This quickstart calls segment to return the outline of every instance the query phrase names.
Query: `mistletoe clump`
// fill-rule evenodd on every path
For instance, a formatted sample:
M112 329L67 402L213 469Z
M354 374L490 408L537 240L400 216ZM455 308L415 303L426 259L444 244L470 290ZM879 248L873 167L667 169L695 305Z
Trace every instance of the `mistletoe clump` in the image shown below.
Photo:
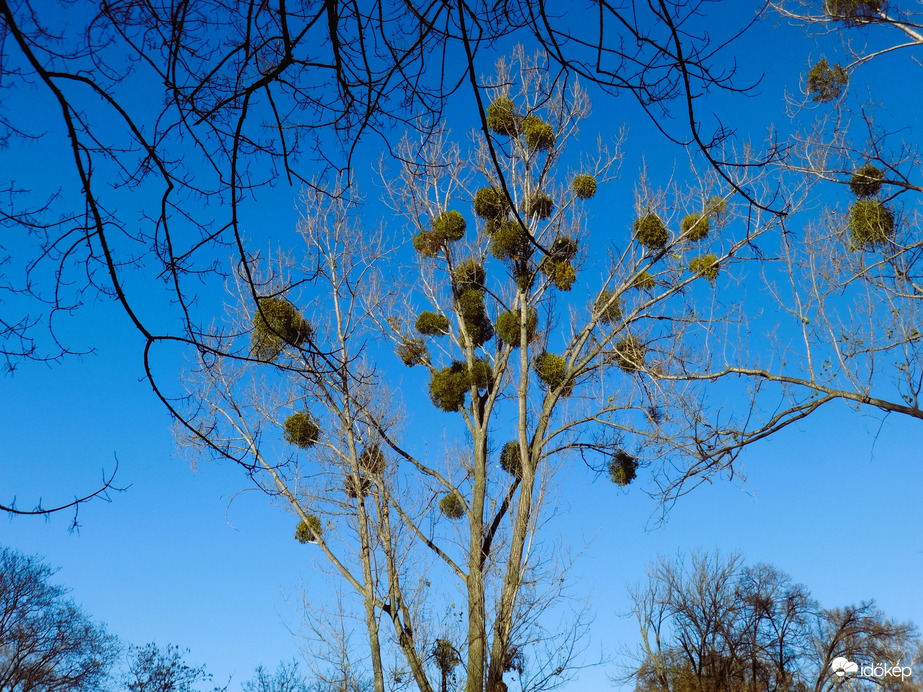
M432 221L432 232L445 242L454 242L460 240L464 235L466 228L466 221L459 211L450 210L437 215Z
M822 59L812 67L808 74L807 85L807 92L814 101L824 103L832 101L840 97L848 83L848 75L845 69L837 63L831 68L826 59Z
M717 278L719 271L719 264L717 260L717 256L713 254L709 254L692 259L689 263L688 267L690 271L712 282Z
M456 360L448 367L432 373L429 386L431 402L438 408L447 412L459 411L463 408L466 394L470 391L471 383L470 374L466 364Z
M562 291L569 291L572 287L576 279L576 271L572 264L568 261L556 261L546 257L539 265L539 270L546 275L553 285L558 289Z
M413 339L405 339L397 346L396 351L398 356L406 366L411 367L418 365L423 365L428 362L429 357L426 345L422 339L415 338Z
M308 515L297 524L294 536L297 541L302 544L313 543L317 543L322 535L322 527L321 520L315 515Z
M534 216L542 221L550 217L554 208L554 202L550 196L544 193L538 192L529 196L526 201L525 210L527 216Z
M503 192L492 187L485 187L478 190L475 195L474 202L474 208L475 214L481 218L488 220L497 219L505 215L508 209L507 199Z
M352 473L346 473L344 480L344 488L348 497L355 499L369 494L372 485L372 481L362 474L355 475Z
M504 220L497 223L491 239L491 254L499 260L511 260L515 261L528 258L532 251L532 244L527 230L520 222L512 220Z
M522 119L520 126L522 134L525 138L526 147L533 152L546 151L552 148L555 143L555 134L552 125L546 122L539 117L534 115L529 115Z
M459 291L464 291L474 289L483 289L486 281L486 271L482 264L475 258L470 258L457 265L453 273L453 279Z
M578 244L576 240L567 236L558 236L552 243L550 252L552 257L557 260L562 261L571 260L576 256L578 248Z
M500 465L506 472L518 479L522 478L522 467L519 442L512 441L505 444L501 451L499 459Z
M379 476L384 473L386 465L385 457L379 446L376 444L368 447L361 452L358 461L359 468L364 472L372 475Z
M662 219L656 213L650 212L635 220L634 225L635 236L641 244L650 249L654 250L663 248L667 243L669 239L669 233Z
M831 18L843 21L850 26L856 26L874 19L879 18L885 0L825 0L824 5L825 13Z
M465 507L464 502L458 492L451 492L443 496L439 503L440 509L443 515L450 519L455 520L462 518L465 514Z
M496 326L496 332L500 340L504 343L516 348L521 347L521 316L519 312L508 311L500 314L497 319ZM537 311L533 308L528 308L526 320L526 336L527 342L531 342L535 335L537 328Z
M849 184L850 189L857 197L864 198L870 197L878 194L882 186L883 178L883 172L875 166L871 164L865 164L856 170L851 177Z
M656 281L653 275L652 275L647 271L643 271L634 279L630 287L641 290L653 290L656 286Z
M315 445L319 437L320 432L320 428L308 412L297 412L285 419L283 436L286 441L303 449L307 449Z
M856 249L871 249L875 247L885 245L894 234L895 226L894 214L879 199L859 199L851 207L848 220L852 243Z
M705 204L705 214L709 217L719 222L723 220L727 213L728 207L727 201L721 196L716 195L708 199Z
M616 345L614 355L615 364L626 373L636 373L644 370L644 363L646 355L646 347L637 336L630 335L620 340Z
M487 236L492 238L496 231L500 229L505 224L510 222L503 217L499 218L488 219L484 225L484 231Z
M438 668L446 679L451 673L461 662L460 657L450 642L445 639L437 639L434 646L433 653L433 657Z
M686 239L694 242L699 241L707 237L710 229L708 216L704 214L698 214L692 213L685 216L681 223L681 230L683 235Z
M551 390L558 389L567 382L567 366L564 358L555 354L544 351L536 359L534 365L534 370L540 381L547 389Z
M619 299L614 297L615 292L610 290L602 290L594 304L594 312L599 315L598 321L603 324L610 324L618 322L622 319L622 311Z
M484 303L484 292L480 290L468 290L461 293L457 300L457 306L462 318L468 337L476 348L493 338L493 328L487 315Z
M257 308L254 312L251 351L255 358L265 361L272 361L288 346L299 348L312 337L312 328L292 303L281 297L263 297L257 299Z
M418 317L415 324L415 329L421 334L429 336L441 336L449 333L450 329L450 322L448 317L442 314L429 311L423 311Z
M613 455L608 464L609 477L612 482L622 487L626 487L635 479L638 466L637 460L626 452L619 450Z
M597 183L596 179L593 175L585 174L576 175L572 182L572 187L577 197L581 199L588 199L593 197L597 190Z
M471 289L460 293L457 299L457 305L463 319L475 319L484 309L484 291L475 289Z
M484 359L475 359L469 370L469 378L471 384L480 390L488 389L492 386L494 379L493 369L490 363Z
M525 293L529 291L534 284L535 272L533 265L527 260L523 259L513 263L512 270L512 275L520 292Z
M360 454L358 460L359 472L346 472L344 480L345 493L351 498L358 498L369 494L373 484L372 478L382 476L386 469L386 462L384 454L376 443L365 448Z
M437 257L444 244L442 237L434 231L422 231L412 238L412 244L415 250L424 258L432 258Z
M488 361L482 359L478 359L473 362L471 369L463 361L453 361L451 366L432 373L429 386L431 402L438 408L447 412L459 411L463 408L466 394L470 392L472 386L478 389L488 389L492 386L494 379L493 369Z
M500 96L490 103L487 109L486 118L488 128L497 133L506 136L515 136L519 134L518 118L515 112L515 108L513 100L506 96Z

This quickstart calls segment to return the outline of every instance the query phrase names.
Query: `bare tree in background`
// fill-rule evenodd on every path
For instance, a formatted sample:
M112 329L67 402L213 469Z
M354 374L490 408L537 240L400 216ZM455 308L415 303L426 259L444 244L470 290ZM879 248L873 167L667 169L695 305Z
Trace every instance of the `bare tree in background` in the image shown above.
M184 656L190 652L172 644L162 647L152 642L139 647L129 647L129 666L123 680L127 692L196 692L201 689L200 685L209 683L213 676L206 672L205 666L190 666ZM212 692L226 692L228 686L222 687L212 687Z
M913 625L890 620L870 602L831 610L821 609L808 590L771 565L745 566L740 555L694 553L687 558L660 559L649 566L647 581L632 589L631 596L642 639L637 665L624 680L635 682L638 692L703 692L736 691L823 692L836 689L863 690L879 689L912 691L921 688L912 678L837 678L830 664L839 656L872 665L884 662L903 667L918 662L920 641Z
M242 688L243 692L320 692L323 688L319 685L311 686L300 672L298 662L281 662L273 673L261 666L257 668L252 679L244 683Z
M66 590L48 583L55 572L38 558L24 555L6 548L0 548L0 689L13 691L48 692L95 692L100 689L119 654L117 641L102 626L91 621L88 616L66 597Z

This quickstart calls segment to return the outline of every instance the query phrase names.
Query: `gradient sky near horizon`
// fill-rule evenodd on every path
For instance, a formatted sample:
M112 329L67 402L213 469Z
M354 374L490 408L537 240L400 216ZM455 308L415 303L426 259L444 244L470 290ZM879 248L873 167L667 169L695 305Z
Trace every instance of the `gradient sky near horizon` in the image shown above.
M203 462L194 468L177 450L167 413L151 393L140 365L141 342L117 306L99 299L65 324L68 334L98 343L97 352L52 365L27 363L0 379L0 436L5 442L0 464L0 501L15 495L20 508L57 503L94 486L118 462L116 484L125 489L80 507L80 531L69 533L70 513L44 519L14 518L0 522L0 545L41 556L60 569L54 580L71 589L72 598L126 644L172 643L189 649L188 662L203 665L233 692L262 664L269 668L311 650L303 625L303 602L332 599L331 579L310 548L292 539L295 518L250 487L240 468ZM634 485L624 492L580 466L566 470L558 485L558 511L545 535L567 542L575 556L573 593L590 598L594 615L585 662L603 661L580 671L565 690L614 689L607 676L620 674L625 652L638 646L637 624L628 616L627 586L642 579L648 563L658 555L702 549L742 552L749 563L769 562L807 587L825 608L872 599L891 617L923 623L923 430L918 422L870 410L861 416L845 405L833 405L744 452L740 478L704 484L675 505L661 524L657 504ZM744 78L763 77L753 98L729 101L719 115L756 139L772 124L784 135L793 127L784 107L785 92L795 92L809 58L834 49L830 37L815 39L775 18L759 22L736 50ZM681 178L688 164L684 154L657 134L629 97L610 100L596 95L593 114L581 130L580 144L587 147L625 122L630 130L620 179L588 206L590 220L613 214L613 205L630 213L632 179L642 165ZM275 199L289 198L270 219L273 227L287 233L297 219L298 189L274 190ZM899 94L901 56L883 64L877 94ZM882 109L918 131L920 111L904 101ZM465 97L453 111L457 133L468 130ZM373 162L379 153L374 142L363 147ZM182 369L182 358L169 356L166 365ZM493 58L485 54L479 68L489 72ZM369 179L368 198L378 194Z

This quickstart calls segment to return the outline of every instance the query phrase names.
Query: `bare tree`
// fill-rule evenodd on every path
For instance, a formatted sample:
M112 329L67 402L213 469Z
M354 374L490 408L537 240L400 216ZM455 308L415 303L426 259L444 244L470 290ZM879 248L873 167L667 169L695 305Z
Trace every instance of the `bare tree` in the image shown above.
M371 228L345 200L308 192L299 231L306 245L296 254L247 262L262 267L233 286L238 321L215 330L191 378L185 441L247 468L255 484L298 516L296 538L314 549L353 597L347 619L362 638L374 688L430 690L461 678L467 690L548 690L564 682L579 655L584 618L578 604L563 627L566 582L541 537L548 495L561 465L578 458L624 488L647 466L669 500L704 479L732 468L740 449L807 414L798 401L762 419L749 391L735 413L706 403L705 392L718 363L747 359L744 311L718 289L725 277L765 261L756 247L778 227L778 216L755 207L735 205L730 189L715 172L696 177L688 189L655 189L640 179L634 218L605 256L589 231L581 205L616 173L620 142L600 143L576 170L564 170L562 157L590 103L579 86L554 79L551 62L519 51L485 82L484 135L466 152L443 133L397 147L400 168L385 171L386 197L416 257L410 267L393 230ZM392 350L405 365L425 370L430 403L421 405L386 365ZM734 185L758 190L760 168L744 168ZM444 423L421 422L435 413ZM395 654L403 663L388 671Z
M917 144L902 138L899 112L894 126L875 121L875 107L847 94L848 79L867 75L866 85L875 92L874 66L885 60L900 60L902 50L919 45L919 3L870 0L832 0L820 2L770 2L780 15L803 25L808 33L833 33L842 38L841 63L824 58L813 66L805 79L803 99L793 99L793 110L809 119L803 131L792 137L778 176L801 178L821 192L827 182L839 185L839 200L800 228L784 235L779 250L787 271L766 276L767 288L788 316L792 330L777 340L777 365L730 373L777 384L793 392L808 392L813 403L841 400L857 407L923 419L922 390L923 335L919 328L923 307L923 251L916 197L920 190Z
M299 671L299 665L295 660L289 663L281 662L275 671L271 673L261 666L256 669L254 677L243 685L243 692L309 692L320 691L317 687L312 688Z
M38 558L23 555L6 548L0 548L0 689L18 692L94 692L100 689L118 655L118 646L115 638L107 633L104 627L93 622L76 605L66 598L66 590L48 583L54 571Z
M830 665L838 656L873 665L886 661L905 669L913 662L920 644L914 626L890 620L870 602L835 610L821 609L805 587L794 583L788 575L767 564L745 567L741 556L695 553L688 558L660 559L649 567L647 581L632 589L633 610L640 627L642 641L637 664L626 677L626 681L635 681L638 692L703 692L764 690L818 692L836 689L873 689L920 690L911 677L863 675L861 668L841 680Z
M831 102L841 97L849 86L850 75L875 59L890 53L911 50L923 44L921 3L916 0L889 2L882 0L776 0L769 3L781 16L803 25L813 34L842 33L845 58L843 64L822 58L810 68L805 85L808 98L818 102Z
M195 692L201 683L208 683L212 678L204 666L194 667L185 662L185 655L189 653L172 644L160 648L154 642L138 647L131 647L129 651L129 666L124 678L124 683L128 692ZM214 687L213 692L225 692L227 687Z

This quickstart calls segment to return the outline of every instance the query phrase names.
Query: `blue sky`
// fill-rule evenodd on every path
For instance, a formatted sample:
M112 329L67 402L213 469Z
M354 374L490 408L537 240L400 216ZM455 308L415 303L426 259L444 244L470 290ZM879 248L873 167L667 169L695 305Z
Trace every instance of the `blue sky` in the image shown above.
M293 518L254 492L239 494L247 484L237 469L203 463L195 474L176 456L166 417L128 368L114 373L104 352L90 362L36 373L4 381L5 400L28 402L2 411L6 450L0 470L22 497L63 497L77 487L90 487L118 453L120 483L132 486L109 504L94 502L80 511L81 532L67 533L68 518L4 521L0 533L4 545L44 555L61 569L56 578L87 611L128 642L174 642L191 649L190 661L206 664L218 679L245 680L256 666L299 655L300 606L302 594L330 593L310 548L292 540ZM629 608L626 586L639 580L653 556L700 548L743 551L749 562L770 562L807 586L824 606L833 607L874 598L890 616L923 622L923 602L918 577L923 571L920 492L923 470L915 425L891 418L883 423L839 407L754 448L746 457L747 484L716 483L699 488L676 505L664 524L657 526L656 504L635 489L624 493L576 466L560 486L560 517L553 526L581 556L577 565L576 593L590 593L596 615L589 650L611 656L638 642L633 620L618 616ZM612 664L586 670L571 689L604 684ZM29 434L38 418L69 421L57 435ZM29 396L37 390L62 392L54 398ZM101 410L106 415L83 416L75 412Z
M97 352L56 365L27 364L0 380L0 427L5 453L0 461L0 501L15 493L24 509L42 497L47 505L93 487L119 457L118 484L128 489L80 508L80 532L68 533L70 515L0 522L0 544L44 556L84 609L127 643L174 643L190 649L189 661L206 664L218 682L232 679L232 691L260 664L270 666L300 654L301 593L329 600L329 580L310 549L292 540L294 517L249 488L244 472L227 465L200 463L195 471L175 449L168 416L142 379L139 340L115 305L98 299L65 324L69 334L98 343ZM742 458L748 481L708 483L677 503L663 524L657 524L657 504L636 486L624 492L580 467L569 469L559 485L559 514L550 527L580 555L575 592L591 595L595 616L589 648L615 660L585 671L567 690L604 688L622 647L637 643L633 620L618 616L628 608L626 586L640 579L653 556L700 548L742 551L750 562L770 562L808 587L824 607L840 606L874 598L889 616L923 623L923 593L918 585L923 571L923 502L923 454L919 423L871 412L862 418L845 406L834 406L748 450ZM783 111L782 94L797 88L797 73L824 48L795 31L766 21L739 47L739 62L753 77L766 70L756 99L714 102L724 120L745 126L757 140L772 121L784 132L791 126ZM582 127L584 144L624 121L631 128L621 178L589 210L602 229L618 208L631 209L631 181L643 160L654 171L684 173L687 164L676 148L662 143L628 97L609 101L596 97L593 117ZM297 217L297 189L275 189L266 237L287 232ZM184 364L179 354L164 353L160 367L176 371ZM459 100L457 132L466 130L465 98ZM895 93L886 81L882 93Z

